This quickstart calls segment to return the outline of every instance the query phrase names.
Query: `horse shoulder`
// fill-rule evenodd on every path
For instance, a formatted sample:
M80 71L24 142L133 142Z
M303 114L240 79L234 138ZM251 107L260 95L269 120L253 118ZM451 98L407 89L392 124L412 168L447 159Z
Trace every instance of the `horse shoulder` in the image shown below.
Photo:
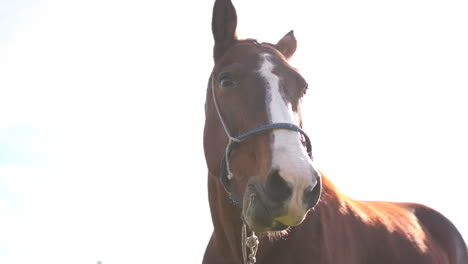
M464 264L468 263L468 249L460 233L450 220L434 209L420 204L408 204L407 206L413 210L414 214L427 233L432 239L445 253L451 264Z
M415 212L417 206L413 204L376 201L351 201L349 208L350 213L355 219L351 221L356 239L362 249L366 247L367 251L360 250L360 263L374 263L378 260L382 263L450 263L442 247L433 241L432 236L427 234L427 229L419 219Z

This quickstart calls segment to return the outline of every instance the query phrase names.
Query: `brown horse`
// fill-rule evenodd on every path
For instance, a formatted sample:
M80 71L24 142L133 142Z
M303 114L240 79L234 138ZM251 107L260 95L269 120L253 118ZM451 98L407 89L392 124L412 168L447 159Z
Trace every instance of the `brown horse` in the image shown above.
M215 42L214 49L214 67L209 81L206 103L206 117L204 135L204 150L209 171L208 182L209 199L214 229L204 257L204 263L248 263L245 251L253 251L250 261L260 263L330 263L334 264L393 263L446 263L457 264L468 263L467 247L460 234L450 221L436 211L423 205L404 203L354 201L339 192L334 186L312 163L310 142L306 133L302 131L301 100L307 89L306 80L287 62L296 50L296 40L292 31L287 34L276 44L260 43L252 39L240 39L236 36L237 14L230 0L217 0L214 5L212 27ZM244 226L260 234L258 252L255 242L247 241Z

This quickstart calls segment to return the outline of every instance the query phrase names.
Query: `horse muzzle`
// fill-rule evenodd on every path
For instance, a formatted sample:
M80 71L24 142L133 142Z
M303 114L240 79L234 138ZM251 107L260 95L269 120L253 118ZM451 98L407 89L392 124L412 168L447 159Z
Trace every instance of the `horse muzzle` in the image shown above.
M242 208L244 219L252 231L259 232L280 231L292 226L296 226L302 223L310 209L314 207L319 201L321 190L321 179L318 173L312 169L311 178L312 178L311 185L303 186L296 186L284 180L280 175L278 169L272 169L267 178L266 183L262 184L257 178L252 177L248 184L243 200L243 204Z

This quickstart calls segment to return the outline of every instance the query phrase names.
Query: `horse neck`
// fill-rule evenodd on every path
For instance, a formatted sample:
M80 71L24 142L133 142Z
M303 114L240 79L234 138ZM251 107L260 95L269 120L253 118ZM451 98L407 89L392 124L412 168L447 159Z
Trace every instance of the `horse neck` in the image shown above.
M228 197L223 187L217 179L210 175L208 178L208 186L209 200L212 219L214 227L214 233L212 238L216 246L217 251L224 257L235 260L241 263L241 233L242 229L241 214L241 209L234 206Z

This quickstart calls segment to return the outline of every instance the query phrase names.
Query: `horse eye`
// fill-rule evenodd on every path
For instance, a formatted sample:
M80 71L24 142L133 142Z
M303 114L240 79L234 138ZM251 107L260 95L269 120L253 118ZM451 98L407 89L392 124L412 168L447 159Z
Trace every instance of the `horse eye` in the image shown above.
M235 81L230 77L226 76L222 78L220 82L220 86L223 88L228 89L233 88L237 85L236 81Z
M303 89L303 94L307 94L306 93L308 89L308 85L306 85Z

